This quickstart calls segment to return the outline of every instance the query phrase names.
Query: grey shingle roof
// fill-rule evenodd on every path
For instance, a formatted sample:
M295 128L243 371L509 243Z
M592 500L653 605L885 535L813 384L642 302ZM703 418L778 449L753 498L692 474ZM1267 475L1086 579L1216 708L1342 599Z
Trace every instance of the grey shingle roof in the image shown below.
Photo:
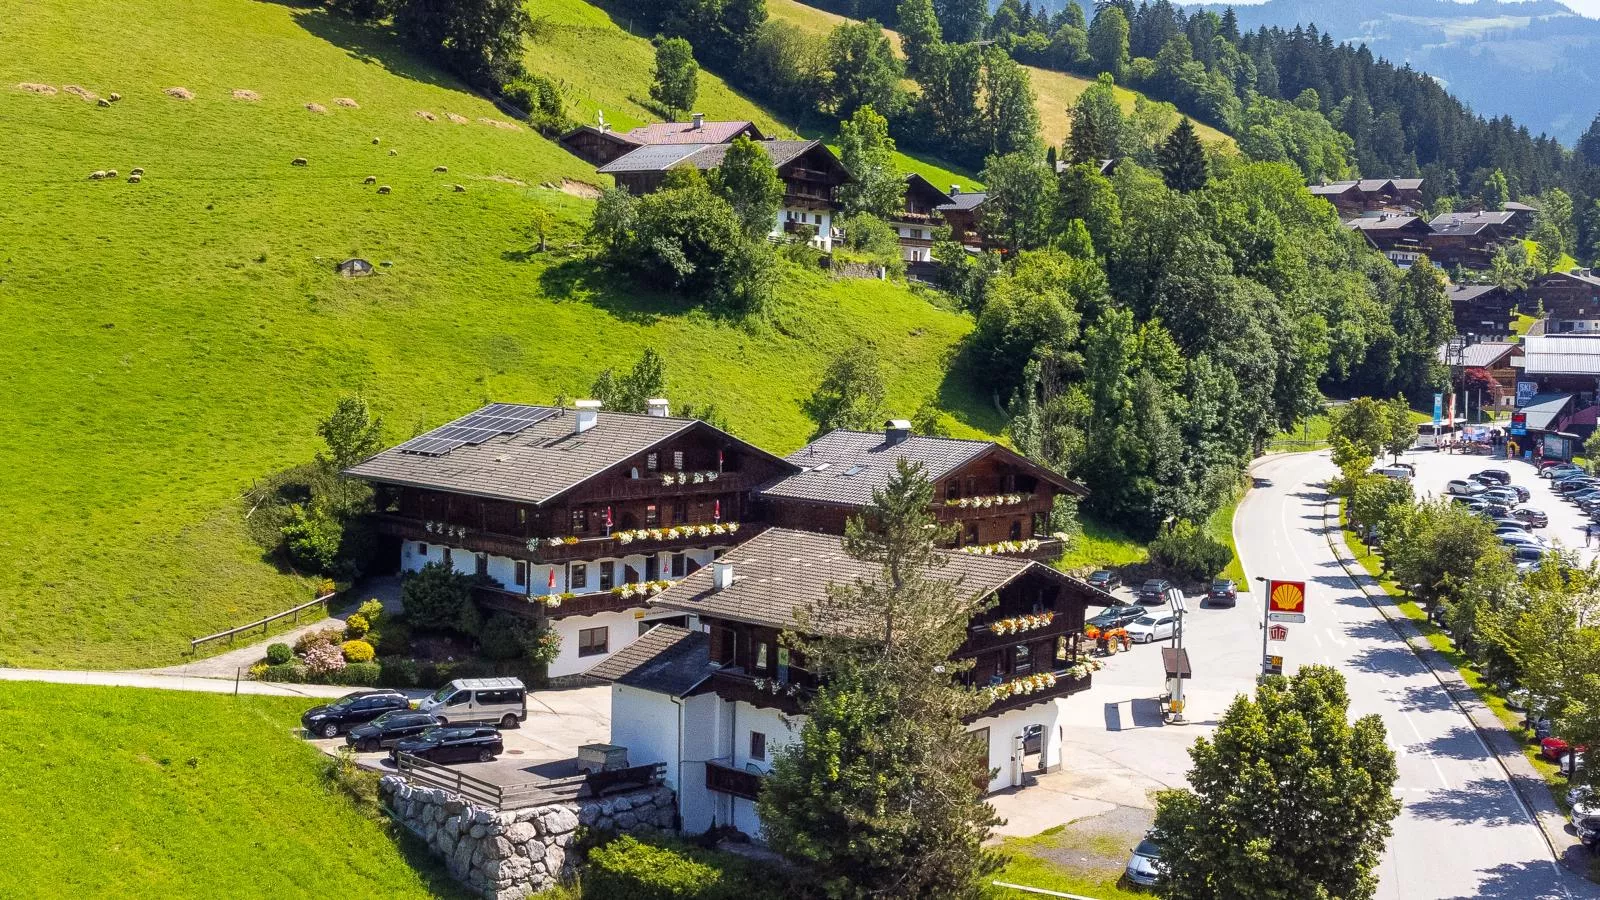
M950 210L963 211L972 209L982 204L987 198L987 192L972 191L970 192L964 191L952 195L952 203L938 207L940 211Z
M719 592L713 588L713 566L698 570L651 600L650 605L735 621L784 629L798 629L795 608L813 608L826 597L828 586L878 578L879 566L846 555L841 537L773 527L726 552L720 560L733 566L733 583ZM959 589L971 598L989 595L1030 571L1038 571L1092 593L1093 589L1049 567L1025 559L957 553L942 554L948 564L934 571L933 577L959 583Z
M1513 353L1520 345L1508 342L1486 341L1469 345L1462 350L1460 364L1466 367L1481 368L1495 367L1505 357ZM1449 364L1454 364L1454 360L1448 359L1448 352L1445 347L1441 347L1438 354L1440 361Z
M703 170L713 169L721 165L731 143L682 143L647 145L622 156L596 170L603 174L636 173L663 171L676 165L687 164ZM766 140L757 142L768 154L774 166L782 167L813 148L822 145L818 140Z
M709 657L709 635L670 625L657 625L628 646L586 672L591 677L645 690L679 696L687 694L719 668Z
M980 457L996 452L1005 455L1008 461L1024 467L1063 490L1085 495L1083 487L992 442L913 435L896 444L889 443L884 433L837 430L792 453L786 460L804 470L763 485L759 493L764 497L797 499L856 506L871 502L873 491L884 489L901 459L921 465L929 480L936 480Z
M676 122L654 123L634 128L624 134L627 139L642 145L675 144L705 144L731 141L747 129L754 129L750 121L703 121L700 128L696 128L692 122Z
M1550 430L1551 425L1567 408L1572 400L1572 394L1538 394L1520 409L1526 414L1526 424L1529 429L1538 430Z
M666 439L693 428L712 428L693 419L598 411L596 425L581 434L574 434L574 412L568 409L556 409L557 414L514 435L503 435L456 448L441 456L426 456L390 448L346 470L346 474L379 483L425 488L535 504L543 503L643 452Z
M1491 226L1507 225L1515 214L1510 212L1475 212L1473 213L1447 213L1434 218L1429 224L1435 232L1443 234L1475 234Z
M1362 231L1378 231L1400 229L1411 227L1422 220L1415 216L1399 215L1389 215L1385 216L1366 216L1353 219L1345 222L1346 227Z

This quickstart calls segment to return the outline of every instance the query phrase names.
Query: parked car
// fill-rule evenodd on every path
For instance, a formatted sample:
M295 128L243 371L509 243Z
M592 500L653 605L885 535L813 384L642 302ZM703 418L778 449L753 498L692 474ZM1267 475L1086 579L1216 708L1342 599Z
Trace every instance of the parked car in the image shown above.
M1585 476L1558 480L1553 486L1558 494L1566 495L1592 489L1600 485L1600 480Z
M1173 637L1177 629L1178 613L1163 612L1146 615L1125 626L1131 640L1137 643L1148 643Z
M1451 498L1454 503L1473 511L1479 510L1483 507L1484 503L1476 498L1463 495L1454 495Z
M1524 522L1533 528L1542 528L1548 526L1548 516L1542 511L1536 508L1528 507L1519 507L1511 510L1511 517Z
M1403 481L1409 481L1414 477L1414 473L1409 467L1391 466L1387 466L1374 469L1372 474L1381 475L1391 479Z
M1531 534L1510 532L1502 533L1496 533L1501 542L1509 547L1525 546L1535 548L1543 552L1545 541Z
M1474 474L1472 478L1481 482L1488 482L1500 485L1509 485L1511 480L1510 474L1506 470L1492 469L1487 469Z
M1148 610L1141 605L1112 605L1086 620L1085 625L1094 627L1102 631L1114 628L1120 628L1148 614Z
M409 700L399 691L388 689L358 691L344 696L330 704L315 706L305 712L302 717L302 725L307 732L326 738L332 738L357 725L369 722L387 712L409 708Z
M1549 736L1540 741L1540 755L1548 761L1560 761L1572 747L1567 740L1555 736ZM1581 746L1576 748L1579 754L1586 752L1586 748Z
M390 750L390 758L397 761L401 752L436 763L475 761L490 762L504 751L503 741L497 728L481 727L435 727L424 731L416 736L398 741Z
M1099 569L1090 574L1086 582L1092 586L1107 593L1122 585L1120 578L1115 572L1104 569Z
M1527 503L1531 498L1531 493L1528 488L1520 485L1512 484L1501 489L1508 490L1515 494L1517 498L1517 503Z
M1132 854L1125 868L1125 877L1130 883L1141 886L1155 886L1160 879L1160 848L1147 836L1132 850Z
M1497 519L1510 517L1511 507L1505 504L1486 500L1478 511L1490 519Z
M430 728L437 727L437 720L429 714L407 709L390 711L369 722L350 729L346 734L346 743L360 752L369 752L392 746L400 740L415 736Z
M1485 492L1487 488L1478 482L1461 479L1455 479L1448 482L1446 489L1447 494L1458 496L1476 496Z
M1513 491L1508 488L1497 488L1490 488L1480 497L1487 501L1500 503L1515 507L1522 499Z
M1502 529L1507 529L1522 533L1531 533L1527 524L1513 517L1494 518L1493 523L1498 531Z
M1587 785L1580 785L1568 790L1567 797L1571 818L1575 823L1578 819L1600 816L1600 797L1593 788Z
M1539 563L1543 560L1545 552L1542 548L1531 545L1518 545L1510 548L1514 563Z
M1212 605L1235 606L1237 599L1237 587L1231 579L1214 579L1208 591L1207 599Z
M1583 818L1575 818L1573 822L1574 829L1583 845L1593 853L1600 842L1600 816L1591 816Z
M418 705L420 711L433 715L441 725L475 723L496 723L505 728L511 728L527 718L525 688L519 679L506 677L475 679L458 679L440 688Z
M1138 598L1139 602L1152 604L1166 602L1166 592L1171 589L1170 583L1164 579L1149 579L1139 589Z

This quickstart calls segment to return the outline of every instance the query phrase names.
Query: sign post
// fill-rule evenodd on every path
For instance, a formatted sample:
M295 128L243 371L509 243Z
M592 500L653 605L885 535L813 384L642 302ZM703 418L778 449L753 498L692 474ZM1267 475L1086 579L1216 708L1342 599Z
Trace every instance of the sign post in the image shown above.
M1267 599L1263 606L1262 636L1262 676L1282 674L1283 658L1272 654L1269 649L1269 641L1286 641L1287 629L1282 623L1305 623L1306 583L1301 581L1257 579L1265 582Z

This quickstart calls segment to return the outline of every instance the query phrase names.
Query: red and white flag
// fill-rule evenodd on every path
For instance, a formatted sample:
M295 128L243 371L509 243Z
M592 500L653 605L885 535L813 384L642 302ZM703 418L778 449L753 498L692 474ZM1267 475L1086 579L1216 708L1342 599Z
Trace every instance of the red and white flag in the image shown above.
M548 575L547 586L549 590L553 591L556 586L556 572L553 566L551 568Z
M720 521L720 499L714 501L714 521Z

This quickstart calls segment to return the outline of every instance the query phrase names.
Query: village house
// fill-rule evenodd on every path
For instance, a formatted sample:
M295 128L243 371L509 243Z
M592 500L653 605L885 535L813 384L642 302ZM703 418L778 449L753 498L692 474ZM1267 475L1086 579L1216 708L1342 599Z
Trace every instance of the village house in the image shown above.
M954 546L973 552L1005 552L1053 560L1063 552L1062 542L1048 531L1050 514L1057 495L1087 496L1084 487L994 442L915 435L906 420L890 420L882 432L834 430L791 454L786 461L797 469L757 489L764 521L776 526L843 535L846 521L872 501L873 492L884 489L902 461L918 466L935 487L934 512L941 524L955 526Z
M800 235L822 251L831 253L834 235L833 215L840 207L837 195L838 188L852 179L833 152L821 140L763 140L758 143L767 153L784 185L783 205L776 216L771 236ZM730 145L726 143L662 143L640 147L598 168L598 173L612 175L618 185L637 197L660 189L670 168L688 165L706 172L720 167Z
M578 401L574 409L497 403L384 451L345 472L374 486L378 528L403 574L435 562L481 579L474 598L485 611L503 611L548 623L563 640L559 656L548 668L552 679L577 675L635 640L642 631L659 621L683 623L683 615L647 608L644 599L710 563L716 555L759 528L752 520L754 488L795 470L791 464L699 420L671 417L665 400L651 400L648 415L605 411L597 401Z
M970 249L981 250L985 246L981 224L981 207L987 198L986 192L976 191L963 191L959 184L953 184L948 194L951 202L938 206L937 210L952 230L952 238Z
M906 190L903 208L889 220L896 230L898 242L910 276L926 281L932 275L933 261L931 254L934 232L944 221L938 209L953 202L953 198L938 189L920 175L912 173L905 176Z
M1342 219L1356 218L1368 213L1386 211L1414 213L1423 207L1422 178L1389 179L1379 178L1320 183L1308 186L1310 193L1332 203Z
M1458 338L1441 348L1439 354L1440 362L1461 374L1457 387L1463 390L1463 400L1471 408L1509 410L1515 406L1516 386L1522 371L1524 349L1521 343L1492 340L1471 342L1471 335Z
M1369 245L1384 255L1399 268L1408 269L1420 258L1428 253L1428 242L1433 232L1421 218L1410 215L1385 213L1379 215L1356 218L1345 222L1345 226L1363 235Z
M802 701L819 683L803 658L779 641L782 632L803 630L795 610L815 610L832 585L879 578L878 566L847 556L838 537L772 527L650 600L652 610L688 616L687 626L657 625L630 647L589 671L590 676L612 683L611 744L627 748L629 765L665 763L667 784L676 790L684 832L695 833L728 825L758 838L762 830L755 804L777 749L796 740L803 723ZM1080 640L1086 605L1116 602L1105 594L1046 565L1024 559L951 553L930 577L951 581L966 597L995 601L971 619L967 638L954 657L975 662L959 678L988 692L989 706L967 725L986 744L991 791L1024 785L1030 774L1056 770L1062 763L1061 701L1091 687L1089 668L1080 662Z
M1453 317L1457 333L1472 336L1477 340L1492 340L1508 338L1512 334L1518 301L1511 293L1496 285L1456 285L1450 289L1448 296L1452 306Z
M581 125L561 136L557 144L591 165L602 166L641 147L664 144L703 144L730 143L739 136L746 136L754 140L766 140L757 126L747 121L705 121L703 113L694 113L689 123L667 122L644 125L625 132L611 131L602 119L598 126Z
M1432 233L1427 240L1429 260L1440 266L1459 266L1476 269L1488 269L1499 245L1517 237L1512 224L1515 214L1510 212L1481 212L1449 213L1435 217L1429 224Z
M1582 268L1563 272L1553 272L1536 279L1526 290L1527 301L1523 305L1523 311L1532 314L1542 314L1545 318L1544 332L1548 334L1563 334L1600 332L1600 280L1591 269Z

